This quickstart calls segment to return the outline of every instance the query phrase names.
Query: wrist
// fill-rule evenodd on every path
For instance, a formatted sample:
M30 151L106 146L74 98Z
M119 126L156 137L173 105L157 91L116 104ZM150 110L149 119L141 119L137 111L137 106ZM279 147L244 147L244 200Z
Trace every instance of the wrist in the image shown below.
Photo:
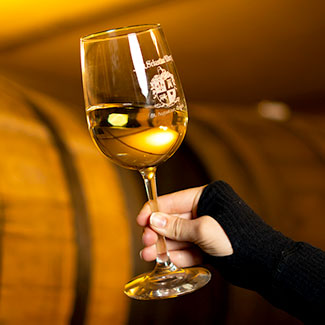
M232 282L239 281L241 286L248 287L251 278L255 278L255 282L258 286L258 277L265 280L265 276L271 277L284 249L294 242L268 225L251 209L247 205L233 190L229 185L221 181L217 181L207 186L203 191L198 204L197 216L208 215L215 219L220 225L228 237L232 246L234 253L230 256L219 258L210 258L210 262L219 268Z

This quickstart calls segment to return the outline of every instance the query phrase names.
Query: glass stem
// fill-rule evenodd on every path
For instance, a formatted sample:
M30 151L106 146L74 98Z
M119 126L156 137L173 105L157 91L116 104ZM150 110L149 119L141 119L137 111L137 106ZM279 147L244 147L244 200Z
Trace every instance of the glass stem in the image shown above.
M148 167L140 170L140 174L142 175L144 182L148 200L151 210L151 212L157 212L159 211L157 199L156 173L156 167ZM167 249L165 237L158 234L158 240L156 244L157 254L156 263L157 261L157 266L166 267L168 268L171 264L171 263Z

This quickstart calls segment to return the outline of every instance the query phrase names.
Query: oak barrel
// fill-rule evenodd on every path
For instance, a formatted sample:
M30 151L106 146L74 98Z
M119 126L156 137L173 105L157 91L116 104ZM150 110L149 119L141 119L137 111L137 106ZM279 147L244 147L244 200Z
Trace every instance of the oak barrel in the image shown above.
M117 171L97 150L91 141L83 118L78 118L72 113L70 108L48 97L22 87L8 80L0 79L0 134L0 269L1 273L0 294L0 324L124 324L128 314L128 301L123 292L123 285L131 277L129 232L123 191Z

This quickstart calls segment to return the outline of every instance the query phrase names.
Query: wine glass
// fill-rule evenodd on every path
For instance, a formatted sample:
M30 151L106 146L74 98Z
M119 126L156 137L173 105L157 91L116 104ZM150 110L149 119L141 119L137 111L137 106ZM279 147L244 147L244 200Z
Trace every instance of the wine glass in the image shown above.
M179 77L162 29L158 23L150 25L140 25L114 29L93 34L81 38L81 60L84 95L88 127L92 138L100 151L114 162L123 167L138 170L143 178L149 203L152 212L158 211L155 168L173 155L180 145L185 135L188 120L186 103ZM156 265L153 271L136 277L126 284L124 292L130 297L143 300L169 298L188 293L200 288L210 280L211 273L203 267L179 268L170 261L164 237L160 236L156 245L157 251Z

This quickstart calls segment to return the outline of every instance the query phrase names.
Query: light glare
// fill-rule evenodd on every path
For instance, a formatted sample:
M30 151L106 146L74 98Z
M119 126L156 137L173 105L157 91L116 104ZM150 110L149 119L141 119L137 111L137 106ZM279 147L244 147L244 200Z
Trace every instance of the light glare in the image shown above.
M107 119L109 123L113 126L120 127L125 126L128 122L128 115L126 114L113 113L109 115L108 119Z

